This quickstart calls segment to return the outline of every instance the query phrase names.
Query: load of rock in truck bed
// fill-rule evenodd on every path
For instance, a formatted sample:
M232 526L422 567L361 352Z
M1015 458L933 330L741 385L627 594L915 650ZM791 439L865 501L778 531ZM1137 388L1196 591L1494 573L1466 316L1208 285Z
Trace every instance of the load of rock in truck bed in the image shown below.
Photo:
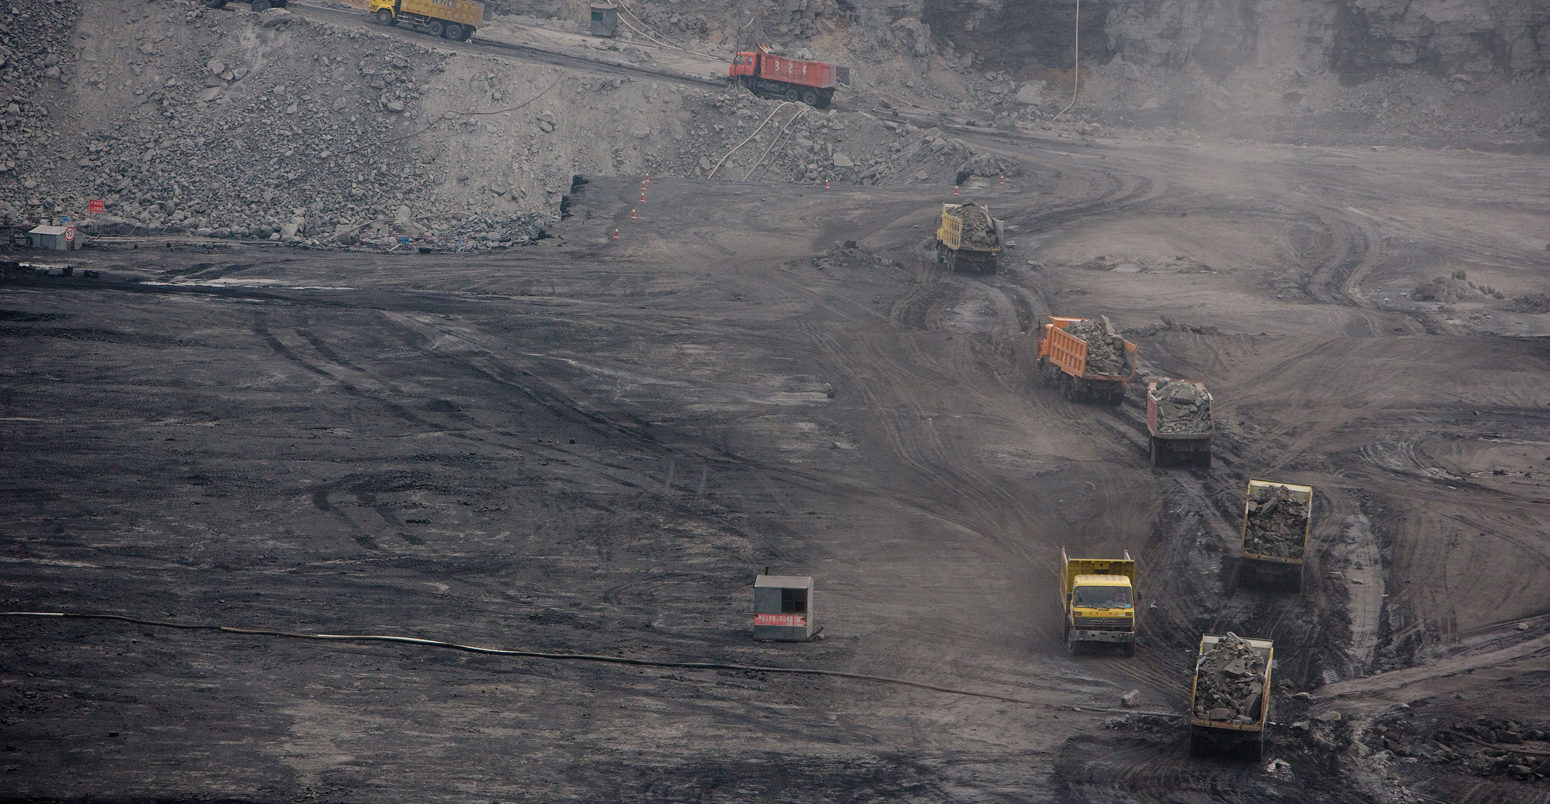
M958 209L956 214L962 220L961 242L966 246L972 248L993 248L998 245L994 223L986 207L972 203L965 203Z
M1065 328L1066 332L1081 339L1087 343L1086 371L1091 374L1110 375L1118 375L1124 373L1125 363L1125 342L1123 337L1118 334L1107 317L1103 316L1098 319L1085 319L1073 322Z
M1211 414L1209 398L1204 386L1198 383L1166 379L1158 382L1153 389L1156 398L1157 416L1157 431L1164 434L1205 433L1211 431Z
M1307 503L1284 486L1259 486L1249 494L1246 505L1246 525L1243 548L1246 553L1292 558L1301 557L1307 530Z
M1247 724L1258 723L1267 670L1264 660L1249 643L1232 633L1227 633L1200 657L1197 663L1193 711L1194 717L1216 722Z

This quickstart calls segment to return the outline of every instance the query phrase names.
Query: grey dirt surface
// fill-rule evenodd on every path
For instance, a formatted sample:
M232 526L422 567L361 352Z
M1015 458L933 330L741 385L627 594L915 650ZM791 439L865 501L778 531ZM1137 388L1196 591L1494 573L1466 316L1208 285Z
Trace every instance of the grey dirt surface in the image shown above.
M942 273L925 247L949 187L844 189L653 178L650 202L632 222L641 180L599 178L578 187L550 238L497 255L333 254L251 246L122 244L72 255L74 275L11 272L0 286L0 437L5 445L0 609L112 613L184 623L339 634L384 634L535 651L837 671L920 682L957 693L853 678L475 654L419 645L299 639L58 618L0 617L0 796L12 800L459 801L1216 800L1223 788L1262 801L1367 801L1393 796L1545 801L1543 782L1402 763L1370 728L1405 704L1420 718L1448 718L1434 694L1484 717L1542 720L1550 574L1545 543L1550 321L1489 306L1446 309L1387 301L1425 276L1416 255L1444 253L1518 296L1542 276L1544 229L1543 164L1529 157L1418 150L1388 154L1236 144L1202 159L1189 148L1117 140L1086 152L985 135L982 142L1023 160L1017 183L980 194L1020 232L1007 273L981 278ZM1036 324L1076 301L1128 328L1179 321L1140 340L1144 359L1168 374L1208 378L1219 405L1214 469L1164 473L1147 465L1141 406L1096 411L1040 389L1027 370ZM1198 635L1231 631L1277 643L1268 756L1290 770L1188 758L1185 716ZM1246 479L1269 474L1321 490L1303 595L1238 592L1226 580ZM1069 657L1061 647L1055 572L1059 546L1138 555L1144 599L1136 657ZM815 576L820 642L768 645L751 640L751 580L765 570ZM1182 254L1213 271L1122 273L1076 267L1116 252ZM1241 202L1243 182L1269 189L1261 202ZM1103 711L1134 688L1136 712Z

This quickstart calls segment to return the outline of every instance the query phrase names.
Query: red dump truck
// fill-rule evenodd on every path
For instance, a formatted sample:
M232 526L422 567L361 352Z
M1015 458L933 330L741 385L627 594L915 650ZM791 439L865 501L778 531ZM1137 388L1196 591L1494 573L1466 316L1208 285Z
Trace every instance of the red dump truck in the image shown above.
M1123 403L1127 384L1135 374L1138 358L1138 346L1116 334L1106 318L1097 320L1050 316L1050 322L1042 326L1038 346L1038 373L1044 383L1058 386L1066 398L1087 401L1103 401L1116 406Z
M746 87L756 94L769 97L780 97L790 101L801 101L816 108L827 108L832 100L838 81L843 79L844 68L829 63L787 58L772 54L766 46L759 46L755 51L738 53L729 68L729 74L733 81Z

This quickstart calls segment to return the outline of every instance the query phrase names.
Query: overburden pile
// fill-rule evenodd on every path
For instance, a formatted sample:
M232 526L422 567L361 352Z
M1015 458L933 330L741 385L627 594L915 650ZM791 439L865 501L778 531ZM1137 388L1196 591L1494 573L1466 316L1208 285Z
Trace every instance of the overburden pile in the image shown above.
M1125 366L1125 341L1105 315L1096 320L1086 319L1071 323L1064 331L1085 341L1088 347L1086 366L1088 373L1108 375L1118 375L1123 373Z
M1209 395L1202 384L1178 380L1164 379L1157 383L1153 392L1157 402L1157 432L1166 434L1197 433L1209 433L1212 427Z
M1301 557L1308 521L1308 503L1283 486L1264 486L1255 488L1249 495L1246 504L1246 527L1244 535L1244 552L1288 558Z
M1200 656L1197 664L1193 710L1194 717L1221 723L1251 724L1259 721L1267 670L1264 660L1247 641L1229 632Z
M990 249L998 245L994 225L987 208L979 204L965 203L957 210L962 223L961 239L964 245L974 248Z

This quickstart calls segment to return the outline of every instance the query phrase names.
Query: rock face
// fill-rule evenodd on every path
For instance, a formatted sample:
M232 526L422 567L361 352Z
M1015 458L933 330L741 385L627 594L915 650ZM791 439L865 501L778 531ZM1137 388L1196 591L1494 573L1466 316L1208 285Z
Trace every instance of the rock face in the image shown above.
M1281 486L1257 487L1249 496L1246 503L1246 525L1243 548L1244 552L1289 558L1300 558L1305 547L1304 540L1308 523L1308 503Z
M1249 724L1258 722L1265 688L1266 670L1265 662L1247 642L1233 633L1228 633L1200 657L1197 663L1193 711L1194 717L1222 723Z
M1086 319L1069 324L1065 331L1084 340L1088 346L1086 362L1088 373L1112 375L1121 374L1124 369L1124 339L1116 331L1107 317L1103 316L1096 320Z
M1426 0L1153 0L1143 3L1083 3L1081 10L1081 58L1084 63L1105 63L1117 56L1139 68L1179 69L1192 66L1219 77L1236 68L1274 61L1278 66L1303 70L1333 69L1348 81L1359 81L1388 69L1418 68L1442 77L1496 70L1523 76L1550 66L1550 5L1538 0L1493 0L1489 2ZM984 67L1014 69L1033 63L1068 69L1072 64L1075 5L1067 0L922 0L902 3L891 0L856 0L855 7L885 6L922 19L939 39L976 54Z
M1211 413L1209 397L1203 384L1177 380L1165 379L1159 381L1153 390L1157 400L1157 429L1159 433L1173 434L1180 433L1205 433L1211 430Z

